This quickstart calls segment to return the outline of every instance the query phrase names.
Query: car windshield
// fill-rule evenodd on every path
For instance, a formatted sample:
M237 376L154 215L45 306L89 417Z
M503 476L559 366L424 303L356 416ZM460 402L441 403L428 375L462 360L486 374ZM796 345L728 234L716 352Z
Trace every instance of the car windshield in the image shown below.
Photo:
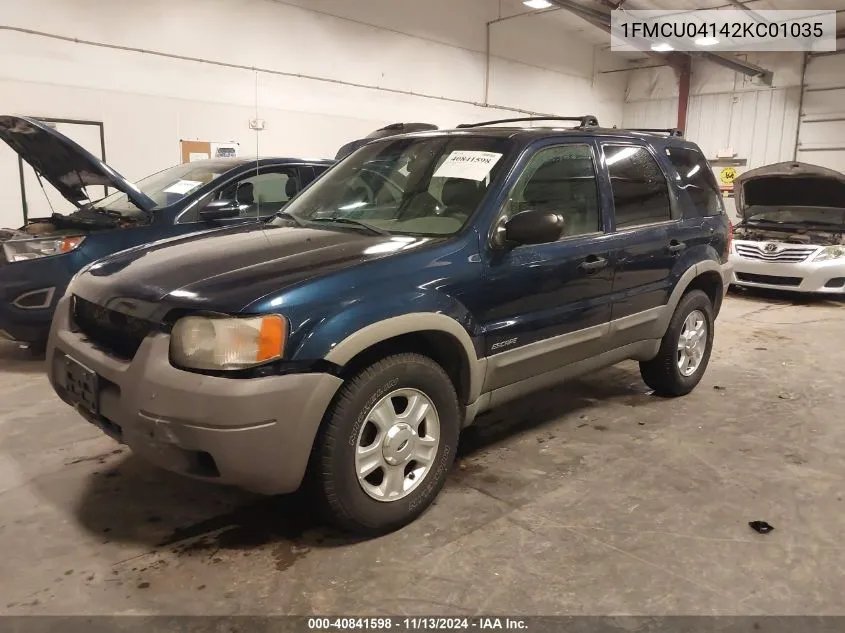
M282 225L291 220L290 216L301 224L317 223L384 233L435 236L451 235L460 230L479 206L492 181L506 163L502 158L508 143L507 138L467 136L401 138L374 142L358 150L319 180L285 208L285 213L270 222L275 225Z
M174 204L201 186L210 182L236 165L230 161L208 160L178 165L161 171L140 180L134 184L140 191L153 200L158 208ZM94 203L95 208L130 217L144 213L130 201L125 193L116 192Z

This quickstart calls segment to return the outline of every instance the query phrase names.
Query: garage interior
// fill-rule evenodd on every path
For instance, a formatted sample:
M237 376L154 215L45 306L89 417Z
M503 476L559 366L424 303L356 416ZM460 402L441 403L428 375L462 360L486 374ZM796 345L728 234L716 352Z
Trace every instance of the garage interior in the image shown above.
M840 297L733 288L724 301L708 371L694 392L681 399L659 399L643 384L635 362L626 362L493 410L464 432L455 466L436 504L410 526L370 541L352 538L319 522L300 494L266 497L179 477L148 464L86 422L56 397L45 376L45 363L14 342L0 341L0 605L5 615L484 615L842 615L845 517L845 431L841 423L845 352L837 352L845 307ZM42 118L133 181L216 146L240 155L333 157L342 145L397 121L426 121L447 130L461 123L513 117L595 115L605 128L679 128L703 150L724 190L727 213L737 222L730 185L736 173L793 160L845 172L845 2L814 0L813 8L837 10L838 52L777 52L734 55L610 51L605 21L619 0L426 0L235 0L123 3L82 0L4 1L0 29L0 113ZM69 210L4 144L0 151L0 227L18 227L31 218ZM628 0L628 9L799 9L805 0ZM748 528L758 519L776 528L765 535Z

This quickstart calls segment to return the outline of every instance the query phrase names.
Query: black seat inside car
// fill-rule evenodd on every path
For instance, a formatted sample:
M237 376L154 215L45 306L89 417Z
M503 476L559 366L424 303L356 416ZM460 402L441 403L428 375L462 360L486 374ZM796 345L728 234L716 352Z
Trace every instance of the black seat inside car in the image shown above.
M443 187L441 195L441 200L446 209L446 213L460 213L466 215L473 213L480 203L484 195L485 191L480 182L466 179L452 178L445 181Z
M295 178L289 177L286 182L285 187L285 193L288 200L294 197L298 193L300 189L299 184Z
M236 201L241 204L251 205L255 203L254 194L254 188L253 183L243 183L238 186L236 194Z

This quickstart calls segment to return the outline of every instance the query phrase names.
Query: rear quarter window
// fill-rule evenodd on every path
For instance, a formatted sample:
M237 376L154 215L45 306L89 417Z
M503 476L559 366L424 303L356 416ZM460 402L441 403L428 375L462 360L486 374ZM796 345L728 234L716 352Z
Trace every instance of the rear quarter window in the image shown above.
M677 172L677 180L678 188L682 190L688 195L692 205L683 204L683 217L705 217L719 215L724 213L723 199L714 174L703 154L699 151L686 148L673 147L666 149L666 154Z

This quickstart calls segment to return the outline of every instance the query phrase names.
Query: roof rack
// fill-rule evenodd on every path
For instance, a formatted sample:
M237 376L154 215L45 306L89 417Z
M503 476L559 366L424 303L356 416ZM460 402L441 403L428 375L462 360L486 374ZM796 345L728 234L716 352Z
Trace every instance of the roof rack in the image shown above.
M579 123L579 127L598 127L599 123L597 117L593 115L583 115L585 116L573 117L552 116L544 117L529 117L494 120L475 123L467 123L458 125L457 128L471 128L506 123L526 122L537 121L574 121Z
M678 137L683 137L683 131L678 128L626 128L630 131L649 133L660 134L665 134L669 136Z

